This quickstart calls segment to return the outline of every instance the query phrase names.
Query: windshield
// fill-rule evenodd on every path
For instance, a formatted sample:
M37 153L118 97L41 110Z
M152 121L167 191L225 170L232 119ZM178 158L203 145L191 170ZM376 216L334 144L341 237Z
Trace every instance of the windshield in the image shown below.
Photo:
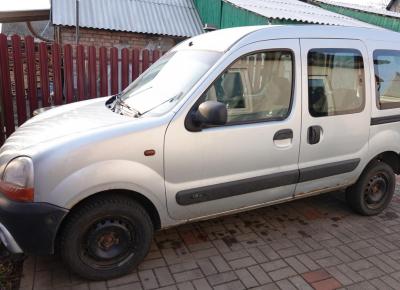
M179 99L187 93L193 86L211 67L222 54L218 52L199 50L183 50L168 53L161 58L148 69L122 92L120 96L121 100L128 106L138 112L139 116L150 111L156 114L161 114L173 108Z

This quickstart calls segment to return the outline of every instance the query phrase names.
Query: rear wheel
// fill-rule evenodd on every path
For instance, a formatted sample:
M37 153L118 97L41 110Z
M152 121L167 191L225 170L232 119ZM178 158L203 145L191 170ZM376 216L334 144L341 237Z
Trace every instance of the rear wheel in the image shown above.
M112 279L128 273L134 269L143 259L148 252L152 241L153 233L153 225L149 216L142 206L130 199L125 197L102 196L89 201L81 206L71 214L62 230L60 238L60 249L61 257L73 272L87 279L96 280Z
M375 215L380 213L387 207L391 200L395 190L395 175L392 168L386 163L378 161L373 161L366 169L360 177L356 184L349 188L346 193L346 197L349 204L355 211L363 215Z

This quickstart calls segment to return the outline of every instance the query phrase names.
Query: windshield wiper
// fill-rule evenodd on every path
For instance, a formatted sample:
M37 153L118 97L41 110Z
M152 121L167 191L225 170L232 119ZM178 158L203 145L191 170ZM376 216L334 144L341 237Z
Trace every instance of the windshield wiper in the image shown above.
M128 105L121 97L121 93L115 95L106 102L107 107L111 109L114 112L123 115L127 115L136 118L140 117L149 112L157 108L166 103L174 101L176 99L180 98L183 93L184 92L181 92L176 95L170 98L151 108L142 113Z
M181 92L176 95L170 98L155 106L150 109L146 110L146 111L142 113L141 112L139 116L141 116L157 108L166 103L174 101L176 99L180 98L183 93L184 92Z
M141 116L142 114L137 110L129 106L121 97L121 93L115 95L115 100L114 105L112 108L113 111L120 114L125 115L126 115L137 118Z

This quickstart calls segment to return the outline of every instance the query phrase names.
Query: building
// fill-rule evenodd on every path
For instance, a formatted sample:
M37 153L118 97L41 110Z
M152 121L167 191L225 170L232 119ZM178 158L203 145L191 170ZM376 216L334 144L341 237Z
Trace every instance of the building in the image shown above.
M387 6L387 10L396 12L400 12L400 1L398 0L391 0Z
M28 35L32 35L36 41L42 40L43 41L52 41L54 37L53 29L51 23L49 23L50 11L50 3L42 3L39 6L32 3L26 6L16 2L14 6L8 5L5 9L1 6L0 11L0 32L8 36L15 34L17 34L23 37Z
M49 21L50 20L43 20L41 21L25 22L21 22L3 23L1 27L1 33L6 34L4 35L10 36L14 34L18 34L22 37L29 35L35 36L35 41L45 41L49 42L54 40L54 32L53 27Z
M167 50L183 39L194 36L203 32L201 21L192 0L153 0L149 1L135 0L86 0L82 1L70 0L52 0L51 11L51 19L55 29L56 40L62 44L75 44L78 40L79 44L121 48L128 47L142 47L140 48ZM79 31L75 30L78 22ZM75 3L79 3L77 8Z
M361 26L368 26L368 24L346 16L332 12L311 4L295 0L203 0L194 0L196 6L198 10L203 23L220 28L251 25L280 24L315 24L338 25Z
M378 26L389 29L395 31L400 32L400 13L372 7L368 7L356 4L352 4L344 3L339 2L330 0L309 0L308 2L312 3L320 7L329 11L347 16L373 25ZM392 1L394 6L398 5L399 1L395 0L397 1Z

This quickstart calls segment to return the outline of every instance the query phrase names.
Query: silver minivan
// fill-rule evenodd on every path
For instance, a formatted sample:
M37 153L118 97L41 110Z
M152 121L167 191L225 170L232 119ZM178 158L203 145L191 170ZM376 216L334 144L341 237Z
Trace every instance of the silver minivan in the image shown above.
M376 215L386 208L394 193L395 175L400 173L400 34L381 29L348 27L307 26L258 26L227 29L201 35L183 42L168 52L120 94L57 107L32 118L11 135L0 150L0 239L12 253L52 254L57 251L71 270L88 279L109 279L128 273L141 262L149 250L154 231L184 223L297 199L341 189L345 190L349 206L362 215Z

